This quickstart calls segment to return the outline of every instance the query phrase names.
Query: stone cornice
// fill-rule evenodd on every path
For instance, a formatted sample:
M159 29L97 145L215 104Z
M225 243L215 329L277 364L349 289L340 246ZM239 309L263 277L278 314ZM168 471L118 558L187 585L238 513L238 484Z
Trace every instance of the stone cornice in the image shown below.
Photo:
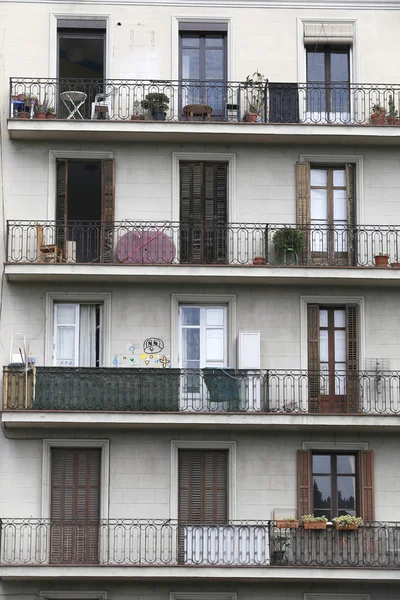
M86 5L118 5L168 7L175 7L182 8L197 7L201 8L205 7L222 8L254 8L277 9L340 10L400 10L400 0L0 0L0 3L39 3L64 4L85 6Z

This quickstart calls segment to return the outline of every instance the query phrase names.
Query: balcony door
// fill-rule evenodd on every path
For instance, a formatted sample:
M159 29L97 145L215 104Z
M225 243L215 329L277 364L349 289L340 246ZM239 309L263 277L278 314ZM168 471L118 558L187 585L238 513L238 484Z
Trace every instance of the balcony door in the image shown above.
M103 308L101 304L55 303L54 308L53 366L61 367L100 367L102 363L102 314ZM60 389L60 393L64 394L65 390Z
M211 118L220 118L224 115L225 109L227 57L226 52L226 31L217 31L222 25L208 25L185 23L180 24L180 70L181 92L181 108L188 105L206 105L212 108ZM197 30L193 27L213 28L213 30Z
M99 562L99 524L100 502L100 467L101 449L53 448L51 452L51 511L50 534L50 564L95 564Z
M227 228L228 218L228 192L227 185L228 167L227 163L201 162L180 162L180 263L203 264L226 263L228 256Z

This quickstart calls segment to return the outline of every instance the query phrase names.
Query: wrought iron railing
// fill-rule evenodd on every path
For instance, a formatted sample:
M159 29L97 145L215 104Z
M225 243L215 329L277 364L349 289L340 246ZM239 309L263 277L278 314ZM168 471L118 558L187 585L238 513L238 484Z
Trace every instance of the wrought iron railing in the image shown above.
M241 223L196 225L169 221L145 221L141 222L126 220L117 222L61 221L7 221L7 261L11 263L78 263L132 265L169 264L184 264L251 265L256 264L289 266L346 266L367 267L376 266L380 255L387 255L389 264L400 266L400 225L362 225L352 228L342 225L329 226L322 224L303 225L289 224Z
M3 410L64 411L109 411L203 413L330 414L400 415L400 371L335 371L279 370L195 369L121 368L29 367L4 367Z
M271 123L348 124L374 124L399 125L398 114L400 102L400 84L358 84L343 82L328 84L324 82L301 83L243 82L186 80L179 81L167 80L94 79L76 78L63 79L29 78L10 78L10 116L14 118L41 118L40 114L53 114L58 119L73 119L158 120L178 121L195 120L239 122L248 120Z
M356 530L337 530L330 524L326 530L307 530L300 528L277 529L275 521L232 521L216 524L197 524L179 523L170 519L148 520L114 519L90 522L58 521L31 519L1 519L0 565L57 565L96 564L104 566L132 565L162 566L173 565L218 567L223 566L247 567L284 566L381 568L398 568L400 564L400 524L377 522L364 524Z

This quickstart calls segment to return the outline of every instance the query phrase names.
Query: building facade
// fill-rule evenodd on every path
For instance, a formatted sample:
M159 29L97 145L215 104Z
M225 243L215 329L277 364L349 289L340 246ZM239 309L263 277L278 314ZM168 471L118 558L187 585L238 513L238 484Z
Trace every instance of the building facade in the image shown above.
M395 65L400 12L399 1L173 0L92 2L0 2L2 243L1 348L3 375L0 447L0 597L9 600L253 600L393 600L399 596L400 574L400 441L400 201L400 86ZM333 520L346 515L362 519L351 528L339 527ZM323 519L315 530L300 518L311 514Z

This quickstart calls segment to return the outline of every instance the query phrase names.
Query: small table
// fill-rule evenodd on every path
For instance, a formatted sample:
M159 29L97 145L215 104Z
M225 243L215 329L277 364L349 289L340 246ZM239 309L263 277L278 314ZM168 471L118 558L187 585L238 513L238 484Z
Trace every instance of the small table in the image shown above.
M204 121L206 117L209 122L211 119L212 107L207 105L199 104L191 104L184 106L182 110L184 115L186 119L192 121L194 117L202 117L203 121Z
M79 118L82 119L84 118L79 109L80 109L85 102L87 98L87 94L83 92L77 91L67 91L61 93L60 97L64 105L69 112L69 117L68 115L67 120ZM78 117L74 115L80 115Z

